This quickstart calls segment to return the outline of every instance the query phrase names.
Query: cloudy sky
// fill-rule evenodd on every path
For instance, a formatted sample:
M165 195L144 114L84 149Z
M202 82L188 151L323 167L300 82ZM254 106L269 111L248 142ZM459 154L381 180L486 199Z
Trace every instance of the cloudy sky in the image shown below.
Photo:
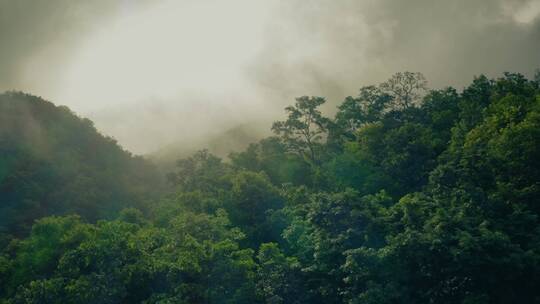
M520 72L529 76L540 66L540 0L311 0L240 0L86 1L58 0L0 0L0 91L15 89L41 96L58 104L66 105L79 114L93 119L99 130L118 139L123 146L137 153L146 153L171 143L217 133L240 124L269 125L270 121L281 118L283 106L293 103L295 96L318 95L328 97L328 112L347 95L355 95L361 86L380 83L397 71L409 70L423 72L433 88L451 85L460 89L481 73L494 77L505 71Z

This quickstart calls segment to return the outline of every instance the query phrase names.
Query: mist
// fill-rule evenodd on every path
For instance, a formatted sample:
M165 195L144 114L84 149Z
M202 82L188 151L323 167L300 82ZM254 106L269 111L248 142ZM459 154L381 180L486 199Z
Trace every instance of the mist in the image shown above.
M92 119L100 131L117 139L122 146L138 154L150 153L166 146L218 135L239 125L248 126L255 134L267 134L270 122L281 118L283 107L292 103L298 95L326 96L328 114L346 96L355 95L360 87L381 82L397 71L409 70L423 72L433 89L450 84L460 89L476 75L496 76L505 71L515 71L530 76L540 64L540 2L531 0L426 1L297 1L167 1L147 2L123 1L116 3L101 1L88 3L55 0L51 1L0 1L0 37L4 44L0 50L0 90L21 90L69 107L78 114Z

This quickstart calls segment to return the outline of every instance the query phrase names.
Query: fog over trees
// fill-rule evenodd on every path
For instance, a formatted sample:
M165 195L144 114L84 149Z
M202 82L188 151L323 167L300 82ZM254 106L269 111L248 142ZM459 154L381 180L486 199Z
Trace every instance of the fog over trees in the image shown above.
M122 149L115 141L98 133L90 121L40 98L22 93L10 92L0 95L1 138L0 181L1 213L0 298L3 303L509 303L537 303L540 267L539 189L540 171L540 75L530 80L518 73L507 73L495 79L479 76L461 92L451 87L437 90L426 90L426 79L419 73L402 72L379 84L360 88L358 96L346 97L333 118L319 112L326 99L315 96L301 96L272 127L274 134L222 159L204 149L178 161L175 166L160 167Z
M337 1L265 0L201 1L189 0L127 1L13 0L1 0L0 35L3 42L0 51L0 91L13 90L28 92L69 107L72 111L93 121L98 130L118 140L122 146L136 154L150 154L165 147L191 146L195 141L207 146L224 131L245 126L246 140L232 147L237 151L247 146L252 138L270 135L268 125L281 118L283 108L291 104L291 100L304 95L325 97L327 101L321 110L331 117L343 99L365 85L381 83L398 71L421 71L429 81L432 88L454 87L460 91L478 75L497 77L505 71L518 72L533 78L535 69L540 66L540 3L535 0L465 0L443 1L419 0L341 0ZM194 149L179 149L182 155Z
M230 0L82 1L60 0L0 0L0 304L129 304L259 304L479 304L540 303L540 0L333 0Z

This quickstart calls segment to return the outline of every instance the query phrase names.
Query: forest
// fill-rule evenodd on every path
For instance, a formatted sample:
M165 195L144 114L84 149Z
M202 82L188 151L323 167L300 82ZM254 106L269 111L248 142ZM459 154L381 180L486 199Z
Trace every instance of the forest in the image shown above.
M424 75L414 72L398 72L384 82L360 88L356 95L345 98L331 116L320 109L328 100L317 96L300 96L284 109L283 117L269 126L274 134L222 159L204 149L178 160L174 166L163 166L123 149L113 138L100 134L91 121L39 97L12 90L0 95L0 304L39 303L269 303L351 303L460 303L467 304L500 303L540 303L540 72L530 79L518 73L505 73L497 79L479 75L461 91L454 88L429 89Z

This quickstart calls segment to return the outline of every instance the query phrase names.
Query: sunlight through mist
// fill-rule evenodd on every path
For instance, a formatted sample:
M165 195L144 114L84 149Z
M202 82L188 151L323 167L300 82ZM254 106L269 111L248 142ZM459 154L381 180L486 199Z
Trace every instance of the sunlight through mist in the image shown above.
M262 41L260 37L266 17L265 10L249 1L226 2L182 2L170 1L148 9L123 15L110 25L104 25L82 45L66 71L60 85L63 89L57 93L58 100L65 101L85 98L84 109L91 110L101 108L109 103L119 104L150 98L181 98L186 92L208 94L207 89L214 95L226 94L246 86L243 71L245 66L261 48Z

